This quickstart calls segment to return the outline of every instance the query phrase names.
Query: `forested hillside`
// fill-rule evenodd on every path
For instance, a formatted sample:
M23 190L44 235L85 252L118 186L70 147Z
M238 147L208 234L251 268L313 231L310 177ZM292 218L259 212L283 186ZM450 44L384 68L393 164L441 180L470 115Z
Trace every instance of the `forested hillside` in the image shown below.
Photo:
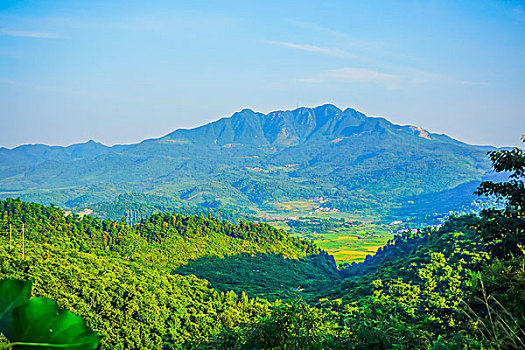
M24 200L56 204L64 208L91 208L99 216L116 219L125 215L140 219L157 212L173 211L190 207L231 210L261 217L267 212L276 210L283 201L302 201L322 197L324 207L383 218L386 222L405 217L424 217L431 214L446 214L450 211L480 209L470 191L483 180L494 176L484 153L490 148L465 144L444 135L430 133L419 127L396 125L383 118L369 117L351 108L343 110L329 104L313 108L300 108L263 114L247 109L197 128L176 130L158 139L149 139L137 144L108 147L92 142L64 147L52 147L41 145L24 145L11 150L0 149L0 197L20 196Z
M225 289L222 293L209 288L207 282L191 275L183 276L174 273L176 268L205 257L235 259L243 254L251 257L263 253L274 254L267 268L278 275L283 262L294 261L301 266L293 272L304 271L304 277L309 273L309 287L304 294L313 295L319 291L318 281L337 281L339 277L333 261L327 260L312 243L295 238L266 224L242 222L236 225L210 217L166 213L154 215L133 226L124 223L87 216L80 218L53 206L47 207L34 203L23 202L18 199L9 199L0 202L1 232L0 252L2 264L0 276L34 280L34 295L48 297L85 318L90 326L102 335L104 348L154 348L169 347L206 340L226 325L235 326L268 312L269 302L261 299L248 299L242 291L236 294ZM294 287L286 280L287 285L275 290L271 284L254 291L251 295L272 295L274 299L291 295ZM245 272L246 266L239 264L227 274L236 271ZM251 278L244 283L253 283L259 277L250 270ZM312 263L296 259L311 256Z
M302 257L308 254L317 252L317 248L310 242L291 237L286 233L263 223L251 223L244 221L237 225L211 217L197 216L185 216L180 213L166 213L149 216L140 223L130 226L121 221L104 220L90 216L79 217L75 215L68 215L60 209L53 206L48 207L9 198L0 202L1 228L5 236L12 227L20 231L23 223L25 230L25 239L32 242L50 244L58 247L90 253L102 253L112 256L140 262L165 265L169 268L174 268L190 260L206 256L223 256L245 253L279 253L292 258Z
M84 318L89 326L102 336L101 349L183 348L208 349L519 349L525 348L525 154L518 148L510 151L490 152L495 171L507 171L511 180L501 183L483 182L477 190L477 195L491 195L504 203L504 208L483 210L479 216L453 217L439 229L427 229L398 236L373 257L360 264L346 265L337 271L333 259L309 242L295 238L268 225L243 221L236 225L208 217L167 213L153 215L132 226L120 222L68 215L58 208L10 199L1 202L0 278L34 279L33 295L47 297Z

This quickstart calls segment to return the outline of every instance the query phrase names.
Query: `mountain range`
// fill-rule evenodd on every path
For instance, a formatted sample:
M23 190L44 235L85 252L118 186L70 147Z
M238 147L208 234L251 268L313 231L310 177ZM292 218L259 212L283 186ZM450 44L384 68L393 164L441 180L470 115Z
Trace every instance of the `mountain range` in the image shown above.
M106 209L109 216L121 216L126 208L142 208L141 216L156 209L174 209L187 205L210 209L231 209L256 215L277 210L281 202L319 200L321 206L342 211L349 211L390 219L396 217L422 217L481 205L471 194L480 181L494 176L485 152L496 148L470 145L441 134L431 133L419 127L396 125L383 118L369 117L351 108L342 110L330 104L313 108L301 108L264 114L245 109L232 115L193 129L179 129L159 138L146 140L137 144L108 146L92 141L66 147L39 145L24 145L12 149L0 148L0 197L19 196L23 199L73 208L89 207ZM117 212L107 209L116 206L120 208Z

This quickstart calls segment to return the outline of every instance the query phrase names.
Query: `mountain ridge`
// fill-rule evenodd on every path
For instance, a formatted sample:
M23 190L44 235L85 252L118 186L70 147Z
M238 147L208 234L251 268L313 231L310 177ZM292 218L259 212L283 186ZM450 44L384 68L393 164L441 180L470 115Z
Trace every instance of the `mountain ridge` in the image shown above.
M410 198L433 193L443 193L469 181L479 181L492 173L485 151L496 148L469 145L444 135L431 133L419 127L395 125L383 117L370 117L352 108L341 110L330 103L313 108L302 107L293 110L275 111L265 114L248 109L192 129L177 129L161 137L148 139L136 144L107 146L92 141L67 147L23 146L10 150L0 149L0 197L19 195L24 199L67 206L86 206L116 200L123 193L147 194L174 204L188 203L199 206L253 211L272 210L274 203L320 197L330 198L330 206L346 211L361 210L388 211L393 207L403 207Z
M0 158L8 151L19 151L26 148L44 148L57 151L62 150L64 151L86 146L104 148L121 148L129 146L133 146L152 141L165 140L179 133L186 133L208 128L224 122L230 120L242 118L248 114L272 120L280 117L284 114L291 115L300 115L300 113L329 109L335 111L335 117L341 114L346 117L350 114L357 116L360 121L367 119L372 122L375 121L379 123L384 122L397 128L404 129L407 133L410 128L413 134L417 132L427 134L434 140L450 141L475 147L482 147L488 150L493 149L505 149L509 147L498 147L491 145L476 145L458 140L444 133L436 133L430 132L420 126L408 124L396 124L388 120L387 116L369 116L353 108L348 107L343 110L330 103L327 103L316 107L299 107L294 109L273 111L266 114L255 111L250 108L244 108L228 117L223 117L199 126L188 128L178 128L160 137L148 138L138 142L122 144L116 144L110 146L98 141L91 139L85 142L77 142L66 146L56 145L49 145L41 143L27 144L22 144L11 148L5 147L0 147ZM308 116L312 117L309 112Z
M384 117L370 117L361 112L349 107L343 110L331 104L326 104L314 108L302 107L291 110L279 110L267 113L256 112L249 108L245 108L229 117L224 117L199 127L187 129L177 129L159 138L146 140L164 140L184 134L201 131L209 132L215 132L215 136L221 137L225 132L232 131L224 128L230 128L241 133L246 131L246 127L251 127L251 131L259 131L254 136L260 139L262 135L269 144L273 144L279 135L292 131L291 136L304 141L316 136L314 132L333 130L333 136L348 136L348 132L357 131L361 132L369 130L372 126L394 128L413 134L417 131L424 134L441 141L452 141L462 144L467 144L443 134L431 133L418 126L394 124ZM258 125L254 125L251 120L248 125L240 124L243 122L248 123L248 118L252 119L257 118ZM231 139L228 141L238 141L239 139ZM351 125L340 125L345 122ZM276 128L281 128L277 132ZM269 139L273 136L273 140Z

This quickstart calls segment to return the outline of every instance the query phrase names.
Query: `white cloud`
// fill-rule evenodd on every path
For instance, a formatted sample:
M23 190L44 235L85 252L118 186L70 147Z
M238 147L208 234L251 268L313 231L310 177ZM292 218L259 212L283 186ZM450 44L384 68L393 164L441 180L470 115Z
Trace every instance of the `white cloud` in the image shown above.
M369 69L363 68L348 68L343 68L334 70L330 70L325 73L326 77L347 81L358 82L381 81L391 81L397 78L397 76L392 74L383 73Z
M45 39L57 39L62 37L61 35L53 33L40 32L18 31L0 29L0 35L16 37L36 38Z
M329 82L362 83L372 83L382 85L389 89L398 89L410 87L413 88L433 86L437 84L441 86L454 86L463 85L477 87L488 87L492 85L488 82L484 81L474 81L457 79L445 74L429 72L410 68L408 69L398 69L393 73L388 73L371 69L365 68L345 67L343 68L324 71L316 75L304 78L298 79L298 81L304 83L317 84Z
M299 79L300 82L309 83L322 83L328 81L338 81L354 83L379 83L384 84L389 88L394 89L399 88L400 77L396 75L381 72L365 68L361 68L345 67L345 68L330 70L324 72L314 77Z
M320 47L318 46L306 44L298 44L289 42L275 41L267 41L267 43L280 46L297 49L303 51L312 52L330 56L336 57L353 59L362 61L366 61L367 59L361 56L355 55L345 51L335 48Z

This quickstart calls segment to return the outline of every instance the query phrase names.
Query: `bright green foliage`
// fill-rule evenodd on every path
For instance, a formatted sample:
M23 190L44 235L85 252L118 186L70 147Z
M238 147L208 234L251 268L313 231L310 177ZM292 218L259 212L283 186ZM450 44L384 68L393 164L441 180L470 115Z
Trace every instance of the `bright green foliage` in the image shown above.
M334 335L335 331L335 325L325 322L323 312L317 309L309 307L302 303L294 303L292 304L285 304L274 309L270 316L262 319L252 326L242 347L244 349L322 349L323 340L330 335Z
M88 328L82 318L67 310L60 309L54 301L46 298L36 298L30 299L31 282L8 279L0 281L0 313L1 317L0 330L10 341L8 348L25 349L36 349L49 350L58 348L84 350L95 349L100 341L99 336Z
M33 295L51 298L61 306L86 319L89 326L103 337L102 349L160 349L164 346L170 348L207 339L212 335L219 332L224 326L235 327L258 315L266 315L269 303L264 300L241 298L234 293L219 293L208 288L206 280L200 280L192 276L184 277L161 272L162 270L146 267L126 259L118 259L100 255L65 250L48 245L28 242L25 260L7 251L4 239L0 248L0 277L28 278L34 280Z
M10 252L5 234L0 241L0 276L35 279L34 295L48 297L84 318L89 326L103 336L102 349L159 349L168 348L223 349L493 349L520 348L524 326L525 270L522 250L518 248L497 261L494 240L488 239L497 221L499 229L511 227L485 215L452 218L438 230L426 229L397 236L374 257L369 258L362 264L347 266L340 272L334 269L333 261L309 242L297 239L267 225L242 221L236 225L208 217L168 213L152 215L131 227L121 222L91 218L65 217L60 209L12 200L0 202L0 222L4 230L11 224L27 224L26 258L21 260L20 241ZM512 217L514 228L523 227L523 217L514 215L519 206L507 207L505 211L492 211L503 220ZM295 300L279 301L280 297L294 297ZM263 296L276 301L272 302L256 296Z
M263 223L251 223L243 221L236 225L210 217L205 217L201 215L187 216L175 213L154 214L131 227L123 223L86 216L81 219L76 216L65 216L63 211L53 206L47 207L34 203L28 203L9 198L0 202L0 231L9 231L10 224L20 229L21 225L25 223L26 239L36 242L51 244L62 248L103 254L138 261L150 266L164 267L168 270L184 264L189 260L207 256L217 256L222 257L242 253L282 253L285 257L296 258L319 252L317 247L311 242L292 237L287 233ZM15 235L15 242L20 248L20 233Z
M245 350L276 349L322 349L330 347L329 343L332 339L337 337L338 325L323 309L313 308L302 302L294 302L282 304L278 302L274 306L272 312L267 316L245 325L238 330L226 329L220 334L215 342L207 345L219 349L241 349Z
M418 323L422 301L422 292L420 287L405 283L399 279L384 285L381 280L374 281L373 285L377 288L372 295L361 299L357 302L358 308L347 320L346 325L350 332L347 342L360 349L373 348L385 349L390 348L408 348L412 346L416 348L422 348L428 343L429 335L427 329Z
M494 261L484 267L476 277L472 300L468 305L464 305L463 310L470 320L470 326L476 333L480 334L483 341L487 346L504 349L525 349L525 254L508 260Z
M505 200L507 203L507 211L521 212L525 211L525 185L523 181L525 176L525 155L524 151L516 147L511 150L504 150L492 151L488 153L492 161L494 170L498 172L509 172L510 181L499 183L495 183L486 181L481 184L477 192L480 195L492 195L496 196L498 200ZM525 142L525 133L522 137L523 142Z
M207 341L226 327L234 329L269 313L271 305L267 300L249 298L241 292L219 292L208 288L208 282L190 275L185 277L171 273L172 269L204 256L227 257L242 253L254 254L264 252L273 253L276 260L274 266L280 266L278 260L287 262L319 252L312 243L300 240L268 225L243 222L237 225L201 216L186 216L170 213L154 215L131 227L123 223L86 217L65 216L60 209L10 199L0 202L0 213L2 233L0 240L0 278L8 277L34 280L34 295L54 299L60 306L69 309L87 320L88 325L103 337L102 349L132 349L191 348L194 344ZM14 234L14 249L10 250L5 230L9 231L9 223L18 228L25 222L25 259L21 254L21 239L19 231ZM269 285L264 294L274 292Z

